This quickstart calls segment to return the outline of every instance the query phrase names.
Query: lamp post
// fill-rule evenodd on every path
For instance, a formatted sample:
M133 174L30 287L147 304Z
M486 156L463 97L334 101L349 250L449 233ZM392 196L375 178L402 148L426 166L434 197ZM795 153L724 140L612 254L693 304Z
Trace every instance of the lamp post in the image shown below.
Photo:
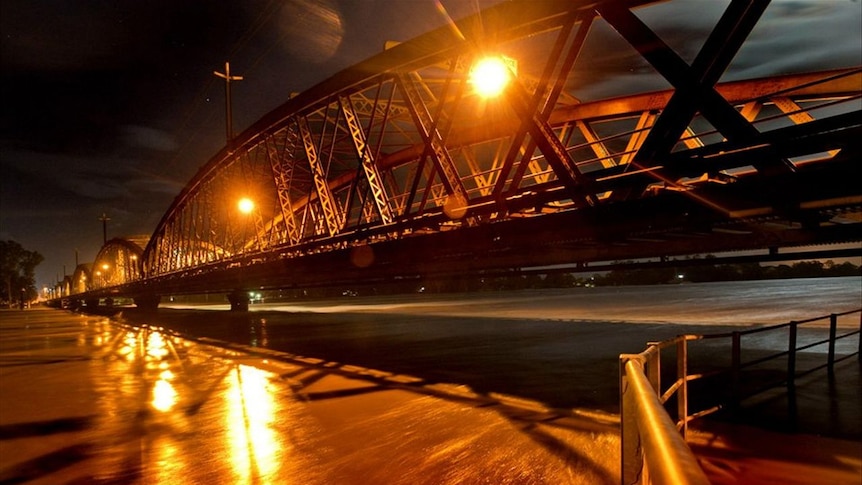
M230 150L233 137L232 126L231 89L230 91L231 81L238 81L243 80L243 76L232 76L230 73L230 67L229 62L225 62L225 72L221 73L217 71L213 71L213 75L225 79L226 120L226 139L228 147Z
M111 220L110 219L109 216L108 218L104 212L100 217L99 219L102 223L103 231L103 245L106 244L107 238L107 234L106 229L107 221ZM76 251L76 266L77 264L77 249Z

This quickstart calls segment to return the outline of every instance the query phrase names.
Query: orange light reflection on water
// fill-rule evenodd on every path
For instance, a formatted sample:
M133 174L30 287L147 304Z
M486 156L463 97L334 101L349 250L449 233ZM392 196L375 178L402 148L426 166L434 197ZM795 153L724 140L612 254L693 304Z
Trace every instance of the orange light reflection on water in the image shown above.
M173 408L176 404L178 399L178 395L171 382L173 375L170 370L165 370L160 375L159 380L156 381L153 387L153 398L151 402L152 406L159 411L166 412Z

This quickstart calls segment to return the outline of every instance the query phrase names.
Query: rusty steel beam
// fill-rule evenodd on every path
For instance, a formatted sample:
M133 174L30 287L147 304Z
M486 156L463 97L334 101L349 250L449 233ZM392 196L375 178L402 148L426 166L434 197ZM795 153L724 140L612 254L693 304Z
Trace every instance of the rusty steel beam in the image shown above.
M427 149L429 150L432 162L441 175L441 179L447 194L457 200L459 204L466 204L469 198L450 154L437 127L437 122L432 117L426 105L422 99L416 87L413 79L406 75L400 74L396 76L399 87L405 95L405 101L409 107L410 113Z
M369 186L375 208L383 224L390 224L393 219L385 189L382 183L382 178L368 146L365 134L360 124L355 110L348 96L341 96L338 101L351 136L362 171Z
M303 116L297 116L296 121L308 163L311 170L317 197L321 207L323 218L330 236L334 236L340 231L342 219L337 210L336 203L327 180L325 172L318 157L311 130L310 130L307 119Z
M762 14L769 2L761 0L733 0L690 67L644 23L627 8L606 4L596 10L661 74L673 85L676 89L631 163L640 167L648 167L670 152L698 110L730 140L742 140L755 136L758 131L714 90L714 86ZM760 170L795 170L787 160L767 158L754 165ZM638 193L643 188L636 188L631 192Z
M284 228L284 236L278 242L286 242L292 244L298 243L300 239L300 233L298 229L293 206L291 200L290 185L295 157L294 153L298 148L298 136L292 124L279 133L283 139L280 146L275 134L269 137L265 143L279 202L280 216L280 221Z

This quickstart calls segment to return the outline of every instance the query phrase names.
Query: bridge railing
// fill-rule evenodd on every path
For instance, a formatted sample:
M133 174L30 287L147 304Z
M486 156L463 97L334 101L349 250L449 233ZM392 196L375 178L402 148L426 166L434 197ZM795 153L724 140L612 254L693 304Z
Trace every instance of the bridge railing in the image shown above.
M707 335L683 335L659 342L651 342L640 354L621 354L620 359L621 425L621 483L695 484L709 483L685 441L689 422L724 409L735 410L741 400L780 386L786 386L789 393L794 392L795 383L798 378L825 368L831 374L836 363L856 356L862 360L862 309L747 330ZM666 388L662 387L663 367L662 351L675 352L675 373L664 372L664 378L674 378ZM838 334L838 318L860 314L858 329ZM828 321L828 337L822 338L815 332L800 338L800 326L817 326ZM786 331L786 350L773 352L767 348L778 342L774 335ZM838 342L859 335L856 348L845 347L843 354L835 353ZM689 351L689 342L700 341L705 343L704 352L693 359ZM690 373L691 363L699 360L698 365L713 367L698 373ZM704 384L703 391L692 398L690 386L694 383ZM748 351L753 357L743 360L743 342L753 340ZM825 362L821 352L804 352L826 345ZM808 367L803 369L800 361L802 356ZM728 342L730 348L729 363L727 354ZM664 358L666 364L672 360Z

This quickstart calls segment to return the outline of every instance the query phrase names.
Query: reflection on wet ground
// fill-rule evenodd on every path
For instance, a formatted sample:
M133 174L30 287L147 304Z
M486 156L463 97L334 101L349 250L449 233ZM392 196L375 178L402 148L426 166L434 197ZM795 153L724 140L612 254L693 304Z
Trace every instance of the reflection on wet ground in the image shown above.
M243 313L160 309L157 313L125 311L113 321L52 310L0 312L0 483L106 483L501 484L618 483L618 353L640 352L647 342L686 333L724 332L750 323L750 308L760 308L758 321L766 322L770 309L780 308L782 318L848 301L859 307L858 279L816 282L822 290L806 297L813 283L788 282L595 291L547 291L426 298L350 298L350 309L337 302L312 302L309 308ZM816 372L796 382L796 393L768 393L746 404L746 425L698 420L689 440L713 483L859 483L862 476L862 387L857 359L845 360L832 377ZM707 340L691 343L691 371L728 364L728 348ZM744 359L786 350L787 339L758 334L745 342ZM826 349L811 348L797 356L799 366L824 357ZM799 344L827 332L825 327L799 330ZM849 339L835 349L841 355L858 349L858 339ZM858 318L838 327L858 328ZM707 327L693 323L709 315Z
M184 340L159 327L112 324L108 319L49 310L3 313L0 332L0 483L301 483L305 484L426 483L618 483L618 443L614 416L577 410L564 413L534 401L489 393L478 393L465 385L429 383L411 375L262 349L251 353L207 344L206 339ZM258 339L268 339L262 327L255 330Z

